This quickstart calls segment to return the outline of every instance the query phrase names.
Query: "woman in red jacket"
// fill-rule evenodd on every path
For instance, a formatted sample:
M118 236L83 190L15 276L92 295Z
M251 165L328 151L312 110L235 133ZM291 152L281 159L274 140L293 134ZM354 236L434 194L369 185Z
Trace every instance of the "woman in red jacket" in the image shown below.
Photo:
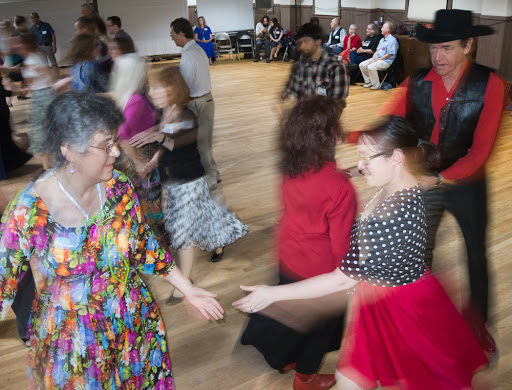
M347 176L338 170L335 159L335 146L341 135L339 120L344 105L328 97L314 96L298 103L282 126L281 141L283 182L282 195L284 210L277 233L279 261L279 284L287 284L333 271L348 251L350 232L356 213L356 198L354 189ZM270 366L283 372L295 369L296 374L293 386L295 390L313 390L328 389L336 383L333 374L317 374L325 353L339 348L342 334L343 315L328 319L307 334L301 334L268 317L251 313L249 323L241 339L242 344L255 346L264 356Z

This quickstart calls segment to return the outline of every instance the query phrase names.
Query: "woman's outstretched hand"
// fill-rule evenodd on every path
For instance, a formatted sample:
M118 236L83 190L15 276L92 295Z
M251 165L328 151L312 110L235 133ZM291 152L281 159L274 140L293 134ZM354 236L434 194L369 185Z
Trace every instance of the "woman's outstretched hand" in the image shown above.
M129 140L129 144L133 147L138 147L155 142L161 142L164 138L166 136L158 131L158 126L156 126L135 135Z
M207 291L198 287L192 287L183 300L185 304L192 306L199 311L202 316L203 317L208 320L212 319L219 320L223 318L224 310L215 298L216 294Z
M240 288L245 291L250 291L251 293L245 297L237 301L232 304L236 309L246 312L250 313L257 312L264 309L271 304L274 303L274 299L271 293L272 287L264 285L250 286L242 286L241 284Z

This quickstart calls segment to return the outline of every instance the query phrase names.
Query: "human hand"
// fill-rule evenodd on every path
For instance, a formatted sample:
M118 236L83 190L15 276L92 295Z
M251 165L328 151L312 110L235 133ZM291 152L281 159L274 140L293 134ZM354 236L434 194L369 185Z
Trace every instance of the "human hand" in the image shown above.
M156 128L154 127L147 130L136 135L129 140L129 144L134 147L138 147L155 142L159 143L163 141L166 136L162 133L158 132Z
M437 180L435 176L419 176L418 179L421 185L425 191L427 191L435 187L436 185Z
M53 46L52 49L53 54L56 54L57 50L57 47L55 46Z
M148 161L150 162L143 163L139 163L135 164L135 168L137 172L140 176L145 176L150 172L156 169L157 165L156 163L152 161Z
M373 58L369 60L369 62L370 64L376 62L376 59Z
M331 44L330 47L336 47L336 45L335 44Z
M215 300L216 294L212 293L200 288L196 287L192 287L186 294L183 299L183 301L189 308L193 308L199 311L200 315L207 320L213 319L218 320L222 319L224 311L220 304Z
M352 38L355 37L356 34L355 33L351 33L349 36Z
M360 54L364 53L364 49L360 48L358 50L357 48L357 53Z
M245 286L241 285L240 288L245 291L250 291L252 293L239 300L232 303L232 305L237 309L241 311L250 313L257 312L265 308L274 302L274 299L270 291L273 288L265 285L249 286Z

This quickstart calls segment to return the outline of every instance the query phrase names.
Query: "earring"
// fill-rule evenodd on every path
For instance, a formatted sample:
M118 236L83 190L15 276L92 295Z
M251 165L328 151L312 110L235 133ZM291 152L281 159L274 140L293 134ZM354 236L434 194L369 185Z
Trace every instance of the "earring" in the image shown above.
M73 163L71 163L71 167L69 171L72 175L73 174L75 173L75 164Z

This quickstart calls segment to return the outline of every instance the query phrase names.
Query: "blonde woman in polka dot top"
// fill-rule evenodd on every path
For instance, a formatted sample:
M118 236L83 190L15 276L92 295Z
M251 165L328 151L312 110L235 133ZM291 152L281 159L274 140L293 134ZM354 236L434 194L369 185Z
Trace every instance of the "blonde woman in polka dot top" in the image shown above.
M253 292L233 305L246 313L258 311L277 301L314 298L344 290L354 292L350 316L341 347L336 374L338 386L344 390L355 389L371 389L377 386L419 390L471 388L474 373L489 363L472 332L452 303L442 287L424 263L426 240L426 220L422 191L417 179L419 157L435 164L437 153L433 146L422 144L419 148L416 133L403 118L393 116L361 135L358 144L359 162L358 167L370 185L380 188L353 225L349 250L337 269L332 272L292 284L277 286L241 286L243 290Z

